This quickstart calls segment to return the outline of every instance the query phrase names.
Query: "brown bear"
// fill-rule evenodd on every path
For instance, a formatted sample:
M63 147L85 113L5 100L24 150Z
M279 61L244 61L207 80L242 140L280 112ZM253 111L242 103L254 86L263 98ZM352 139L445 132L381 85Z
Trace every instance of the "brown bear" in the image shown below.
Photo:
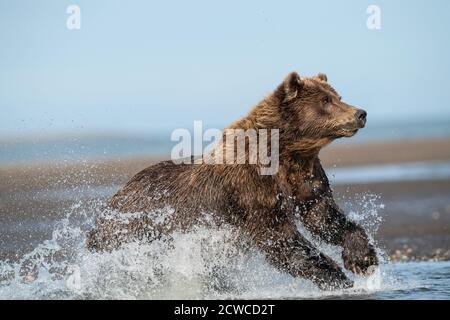
M327 82L327 78L323 73L313 77L301 77L295 72L289 74L276 90L254 107L248 115L230 125L227 129L268 129L275 128L279 130L279 169L274 175L260 175L260 164L177 164L172 161L165 161L149 167L135 175L108 203L109 207L130 216L128 221L107 217L98 219L96 228L87 234L87 246L92 250L111 250L128 241L149 241L174 231L187 231L200 222L202 213L210 212L216 226L226 223L234 227L243 240L247 240L263 252L270 263L295 277L302 277L312 280L322 289L346 288L353 285L337 263L314 247L298 230L296 222L300 222L314 235L328 243L343 247L342 256L345 268L357 274L368 274L370 266L379 264L376 253L363 228L347 218L334 202L329 182L318 157L320 150L335 139L342 137L351 137L366 124L366 112L342 102L341 97ZM212 152L217 152L218 148L225 152L224 147L220 145ZM169 206L172 210L170 215L164 214Z

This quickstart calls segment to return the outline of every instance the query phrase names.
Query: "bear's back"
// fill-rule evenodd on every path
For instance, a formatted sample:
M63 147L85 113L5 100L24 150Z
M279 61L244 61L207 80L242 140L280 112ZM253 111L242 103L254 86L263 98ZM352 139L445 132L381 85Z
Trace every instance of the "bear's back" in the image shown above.
M154 210L166 208L172 208L184 216L181 218L194 218L187 215L193 215L197 216L201 211L208 212L206 211L222 213L223 208L230 206L231 199L230 192L227 188L222 175L215 169L213 165L177 164L171 161L164 161L146 168L138 173L120 190L109 200L108 205L111 208L123 213L149 212Z

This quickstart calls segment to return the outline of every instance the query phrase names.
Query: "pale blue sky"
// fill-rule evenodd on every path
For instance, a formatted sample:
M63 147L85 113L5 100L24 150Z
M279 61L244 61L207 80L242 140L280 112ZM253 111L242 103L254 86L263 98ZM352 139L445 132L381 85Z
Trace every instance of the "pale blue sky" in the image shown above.
M368 109L370 121L379 122L401 119L407 121L425 118L450 119L450 43L450 0L423 1L373 0L323 1L126 1L0 0L0 133L4 136L40 133L107 131L139 132L191 126L194 120L202 120L213 126L222 126L244 114L279 83L288 72L295 70L304 75L312 75L323 71L347 102ZM66 8L71 3L81 7L81 30L71 31L66 28ZM381 7L381 30L368 30L366 26L366 9L371 3Z

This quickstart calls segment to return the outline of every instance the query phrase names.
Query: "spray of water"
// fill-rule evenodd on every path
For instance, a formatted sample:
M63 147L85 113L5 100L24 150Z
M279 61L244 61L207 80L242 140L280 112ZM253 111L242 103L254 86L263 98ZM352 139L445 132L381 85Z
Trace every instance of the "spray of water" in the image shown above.
M381 265L370 277L356 277L349 274L356 282L353 288L337 292L323 292L308 280L295 278L279 271L267 263L261 253L249 246L237 245L235 232L229 227L199 227L188 233L179 233L148 243L129 243L114 252L90 252L85 245L85 234L93 225L98 216L108 214L101 201L83 201L73 205L62 220L54 228L52 238L40 244L17 261L0 261L0 299L154 299L255 298L322 298L327 296L365 294L385 289L391 284ZM378 205L373 197L363 199L361 214L352 213L351 218L358 220L370 230L376 230ZM341 263L340 249L323 243L313 237L299 225L300 231L308 237L324 252Z

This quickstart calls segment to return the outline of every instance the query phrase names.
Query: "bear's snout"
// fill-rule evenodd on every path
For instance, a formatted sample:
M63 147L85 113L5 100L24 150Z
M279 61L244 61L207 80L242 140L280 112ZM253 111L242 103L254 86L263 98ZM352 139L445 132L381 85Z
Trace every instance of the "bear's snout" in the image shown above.
M356 121L359 127L362 128L365 126L367 118L367 113L366 111L362 109L358 109L355 114Z

